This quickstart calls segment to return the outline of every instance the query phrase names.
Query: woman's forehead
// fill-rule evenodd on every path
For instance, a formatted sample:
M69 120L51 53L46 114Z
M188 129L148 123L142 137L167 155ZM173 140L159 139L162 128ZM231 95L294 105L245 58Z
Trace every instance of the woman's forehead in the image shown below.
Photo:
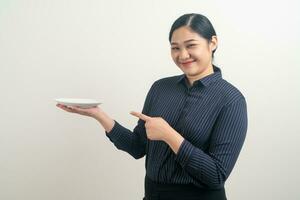
M171 44L182 43L190 42L195 41L200 41L204 39L197 33L191 30L190 28L186 27L180 27L173 32L171 40Z

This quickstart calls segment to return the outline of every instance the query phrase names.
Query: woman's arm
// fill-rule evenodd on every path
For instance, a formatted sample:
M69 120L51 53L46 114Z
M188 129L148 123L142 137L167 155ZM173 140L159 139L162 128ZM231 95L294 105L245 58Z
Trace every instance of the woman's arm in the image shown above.
M144 121L139 120L137 126L132 131L124 127L116 121L114 120L99 107L84 109L79 108L75 107L69 107L58 104L57 106L66 111L79 114L88 116L94 118L102 125L105 130L107 136L114 144L118 149L128 152L132 156L137 159L142 157L146 154L146 150L147 138L145 129L144 125ZM155 94L154 87L155 83L154 83L148 93L145 101L142 113L148 113L150 109L152 103L153 95Z
M100 107L86 108L85 109L77 107L71 106L67 106L59 104L56 106L68 112L72 113L76 113L82 115L91 117L96 119L102 125L105 130L105 131L110 132L113 127L115 123L113 119L108 116Z
M223 185L233 168L245 139L247 127L247 115L245 99L240 99L239 101L232 103L224 108L221 112L213 129L208 152L205 152L199 148L196 147L188 141L184 139L181 135L174 130L173 131L169 131L164 140L177 155L176 160L180 163L184 170L197 180L213 188Z
M141 158L146 154L147 139L145 127L145 122L139 119L136 126L132 131L124 127L116 121L114 120L107 114L98 107L88 109L72 108L68 108L60 106L58 106L67 111L80 114L89 116L94 118L102 125L105 130L106 135L115 146L119 149L125 151L131 155L136 159ZM142 112L146 114L149 113L155 94L155 82L151 87L147 95L143 108Z
M93 117L102 125L102 126L105 130L105 132L109 133L111 131L115 124L115 121L109 116L104 112L102 110Z
M57 104L58 107L68 112L75 113L87 116L94 118L102 125L105 130L107 136L114 144L118 149L128 152L132 156L137 159L142 157L145 155L146 141L147 140L143 121L139 120L138 124L133 131L133 132L127 129L114 120L108 115L98 107L84 109L82 108L60 105L62 104Z

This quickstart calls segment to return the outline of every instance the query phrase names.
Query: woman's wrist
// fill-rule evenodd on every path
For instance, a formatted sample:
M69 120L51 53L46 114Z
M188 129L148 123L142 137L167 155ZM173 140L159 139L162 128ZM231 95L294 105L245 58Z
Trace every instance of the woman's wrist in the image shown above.
M164 140L170 147L174 152L176 154L177 154L179 149L181 145L184 140L184 139L177 131L172 128L169 132L165 135Z
M92 117L95 118L103 127L108 134L111 131L115 124L115 121L111 118L104 112L101 110L98 112Z
M101 109L99 109L98 112L95 113L92 117L98 121L101 121L105 116L105 112Z

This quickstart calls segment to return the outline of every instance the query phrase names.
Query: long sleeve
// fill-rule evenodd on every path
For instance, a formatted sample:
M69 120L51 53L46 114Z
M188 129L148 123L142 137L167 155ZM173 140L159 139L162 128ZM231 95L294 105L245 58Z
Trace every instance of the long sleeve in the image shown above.
M208 187L215 188L221 187L231 172L235 164L245 139L247 128L247 115L246 102L244 98L240 98L240 99L223 108L219 115L213 128L208 151L205 152L199 148L197 148L187 140L182 143L178 152L176 159L187 173L195 179Z
M114 126L110 132L108 133L106 132L107 137L109 138L111 142L113 142L115 146L119 149L127 152L131 155L136 159L142 158L146 153L146 149L147 139L146 133L145 126L144 127L145 122L141 120L138 120L138 122L136 126L132 132L128 129L124 127L116 121ZM148 114L149 111L151 107L153 96L155 92L154 89L154 85L156 84L153 84L150 89L146 97L142 112L144 114Z

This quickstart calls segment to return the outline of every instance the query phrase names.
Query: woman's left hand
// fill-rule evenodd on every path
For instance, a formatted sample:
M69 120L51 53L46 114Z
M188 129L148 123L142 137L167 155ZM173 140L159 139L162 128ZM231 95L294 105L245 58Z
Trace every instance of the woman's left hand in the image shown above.
M133 112L129 113L135 116L144 121L145 121L145 129L146 127L147 138L151 140L159 140L166 141L168 136L173 130L173 129L163 118L159 117L150 117L141 113L135 112Z

